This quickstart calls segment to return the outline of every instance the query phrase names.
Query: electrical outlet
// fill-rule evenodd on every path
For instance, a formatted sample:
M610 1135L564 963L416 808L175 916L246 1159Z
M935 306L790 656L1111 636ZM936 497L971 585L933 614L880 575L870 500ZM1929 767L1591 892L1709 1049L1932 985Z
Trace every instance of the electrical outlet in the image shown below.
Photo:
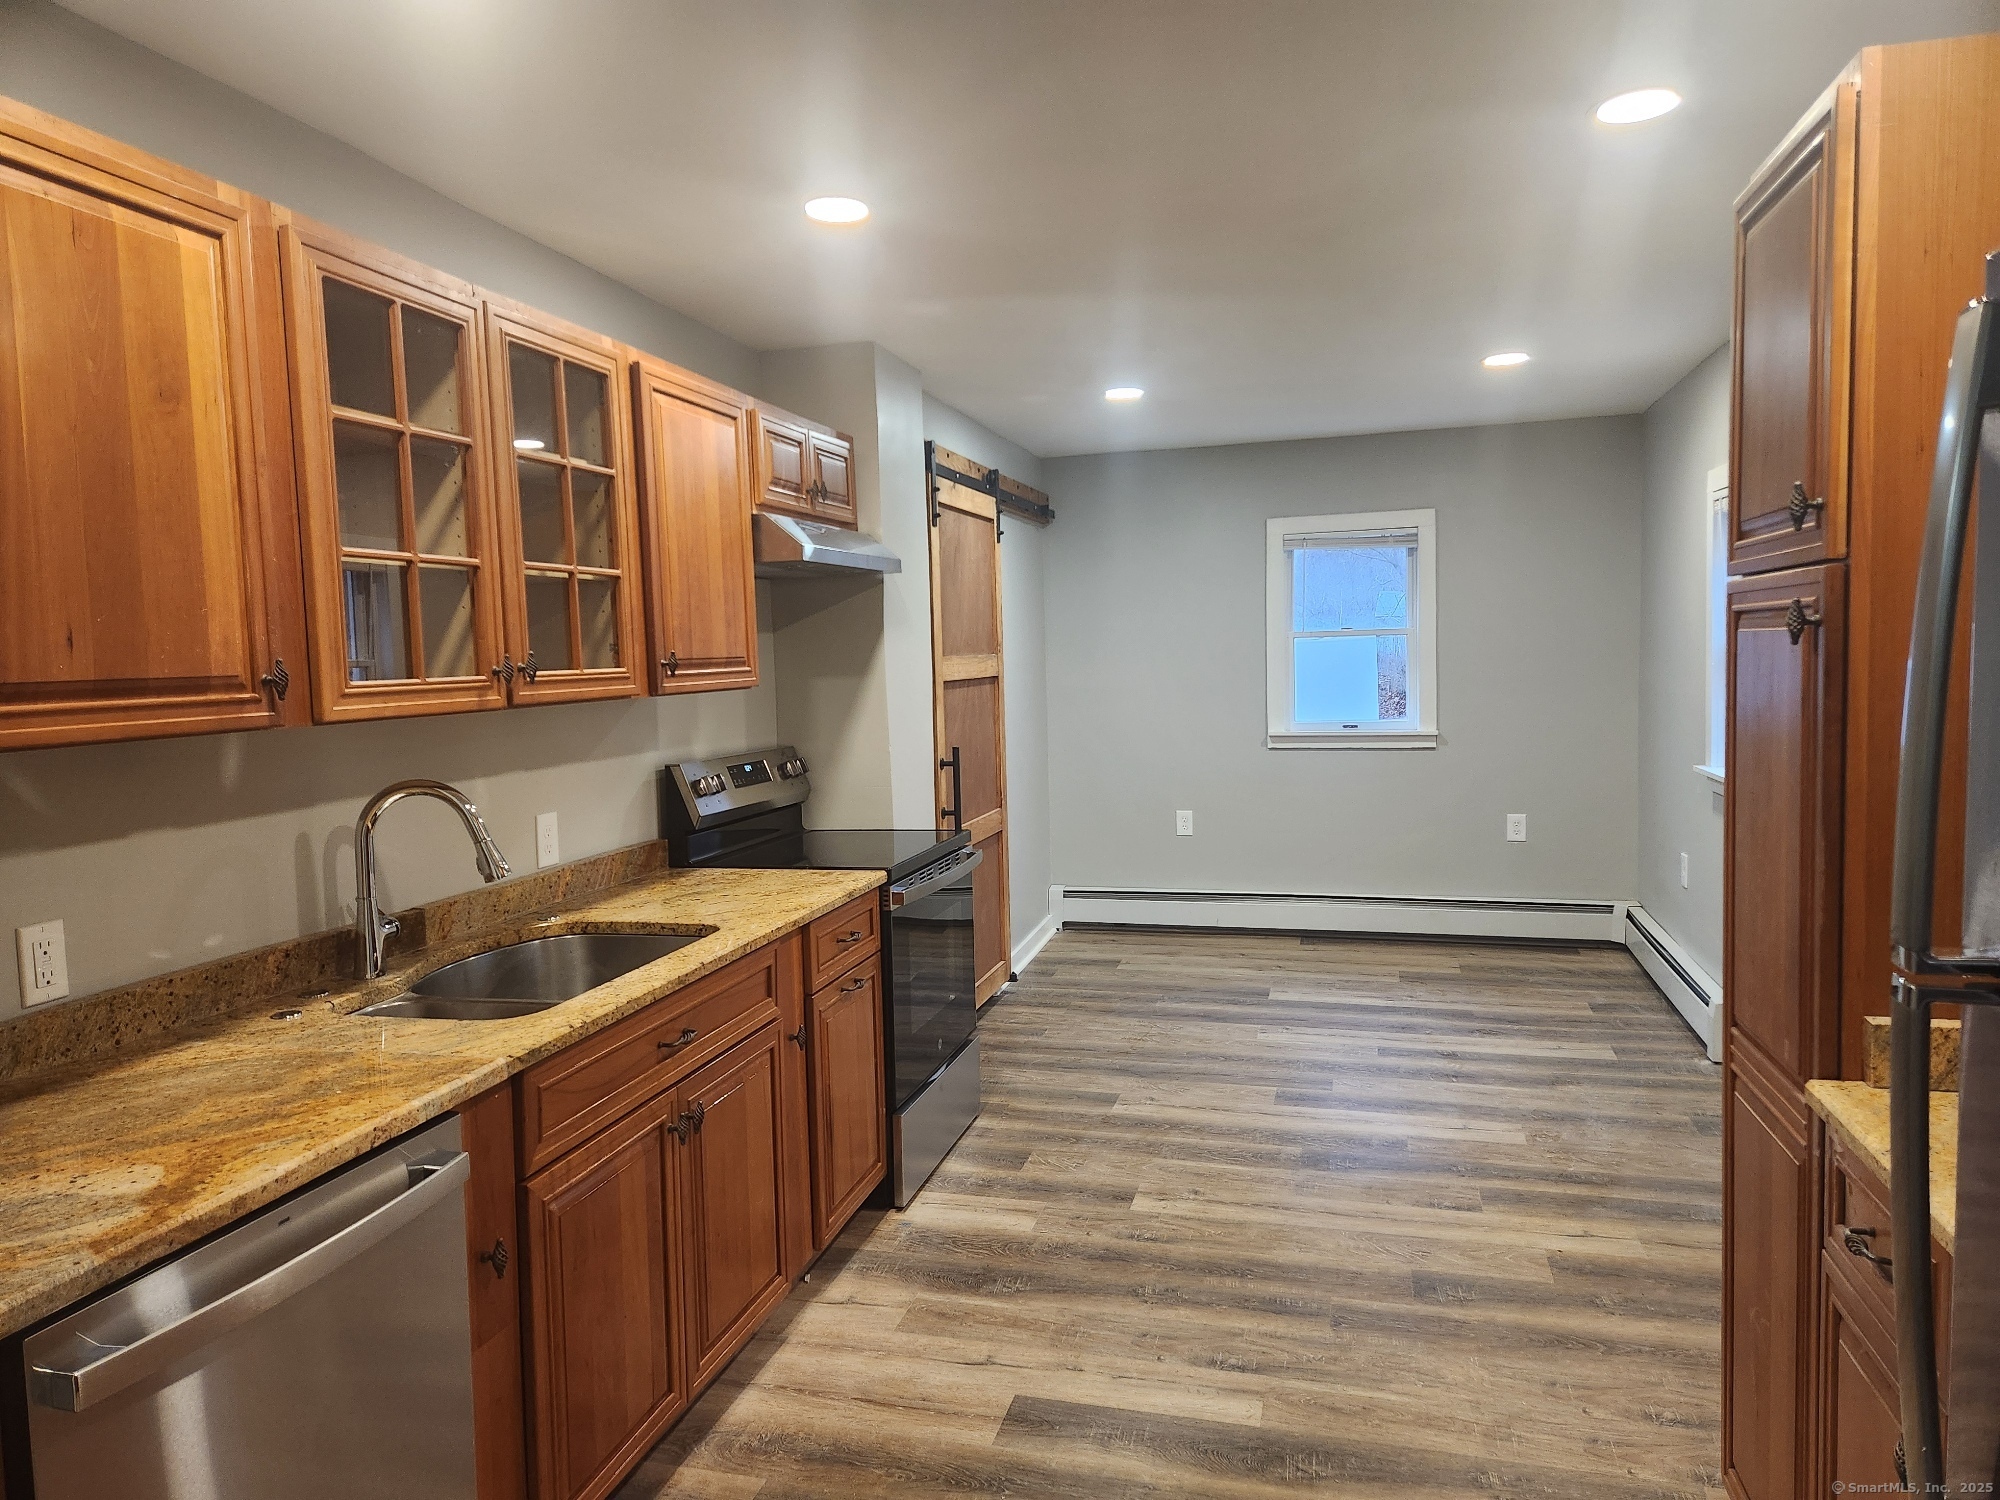
M70 993L63 922L58 920L17 929L21 1000L24 1007L64 998Z
M556 813L552 811L537 815L536 821L536 836L537 868L545 868L559 863L558 819Z
M1192 810L1177 810L1175 816L1175 831L1177 836L1192 836L1194 832L1194 815Z
M1510 842L1526 842L1528 838L1527 825L1527 815L1523 813L1511 813L1506 815L1506 840Z
M1689 888L1690 878L1690 868L1689 857L1686 852L1681 852L1679 856L1679 868L1680 884L1683 889Z

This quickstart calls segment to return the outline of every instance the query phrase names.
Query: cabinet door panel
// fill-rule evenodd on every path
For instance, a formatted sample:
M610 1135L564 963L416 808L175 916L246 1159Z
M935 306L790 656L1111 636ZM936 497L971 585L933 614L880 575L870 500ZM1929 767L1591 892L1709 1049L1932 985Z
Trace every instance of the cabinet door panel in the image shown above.
M847 437L813 433L811 440L811 490L816 518L838 525L850 527L856 525L856 512L852 491L852 443Z
M757 506L804 515L814 513L809 488L811 483L810 434L804 423L774 409L760 406L756 409Z
M269 398L281 355L275 291L275 238L261 205L17 106L0 107L0 349L0 538L0 747L263 727L287 720L283 699L261 680L289 650L289 673L305 673L295 579L273 570L293 527L287 434Z
M649 361L636 366L653 691L663 693L755 686L758 674L756 609L751 545L752 469L750 414L741 396Z
M1845 592L1842 569L1826 567L1739 580L1730 585L1727 647L1729 712L1725 984L1732 1018L1794 1082L1833 1073L1837 1063L1838 918Z
M1895 1459L1901 1431L1897 1378L1884 1357L1894 1358L1893 1335L1865 1309L1854 1303L1845 1280L1828 1265L1823 1273L1820 1349L1819 1493L1839 1493L1836 1484L1851 1492L1895 1493L1898 1482Z
M823 1250L838 1234L886 1171L886 1092L883 1058L883 1023L880 956L876 954L812 996L810 1060L813 1088L815 1187L815 1248Z
M675 1161L667 1128L672 1100L663 1098L523 1184L524 1214L529 1254L531 1357L537 1495L543 1500L606 1495L636 1456L687 1404L669 1247L675 1243Z
M1734 449L1730 517L1730 570L1767 569L1846 555L1846 394L1853 255L1854 89L1844 82L1770 164L1738 205Z
M694 1076L677 1091L685 1137L683 1145L687 1238L685 1300L688 1312L688 1361L693 1389L698 1391L748 1339L764 1316L788 1291L783 1230L784 1185L778 1027L773 1023Z
M1812 1269L1811 1158L1799 1100L1789 1110L1775 1103L1732 1068L1725 1097L1724 1466L1746 1500L1796 1500L1806 1426L1805 1344L1807 1295Z

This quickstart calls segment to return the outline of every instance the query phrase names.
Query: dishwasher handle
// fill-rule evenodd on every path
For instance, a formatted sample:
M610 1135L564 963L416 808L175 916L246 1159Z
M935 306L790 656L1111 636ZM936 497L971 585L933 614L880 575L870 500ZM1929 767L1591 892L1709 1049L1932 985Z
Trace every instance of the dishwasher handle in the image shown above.
M30 1364L27 1382L30 1402L65 1412L81 1412L246 1323L360 1256L455 1192L470 1178L470 1156L462 1151L438 1151L408 1163L409 1185L393 1198L285 1262L126 1346L101 1346L95 1356L54 1368L38 1363Z

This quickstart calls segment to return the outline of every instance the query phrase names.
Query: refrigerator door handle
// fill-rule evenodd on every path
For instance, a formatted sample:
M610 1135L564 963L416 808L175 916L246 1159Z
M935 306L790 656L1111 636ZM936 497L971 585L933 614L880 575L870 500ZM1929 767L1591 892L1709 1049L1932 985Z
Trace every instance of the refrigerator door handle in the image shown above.
M1929 1030L1932 1002L1973 997L1924 985L1922 977L1952 968L1931 949L1934 880L1944 728L1953 639L1984 411L2000 401L2000 301L1974 301L1957 320L1947 378L1915 603L1902 729L1891 911L1892 958L1898 969L1891 1010L1891 1200L1894 1241L1900 1247L1895 1286L1903 1447L1910 1482L1926 1495L1944 1484L1944 1463L1936 1358L1930 1244Z

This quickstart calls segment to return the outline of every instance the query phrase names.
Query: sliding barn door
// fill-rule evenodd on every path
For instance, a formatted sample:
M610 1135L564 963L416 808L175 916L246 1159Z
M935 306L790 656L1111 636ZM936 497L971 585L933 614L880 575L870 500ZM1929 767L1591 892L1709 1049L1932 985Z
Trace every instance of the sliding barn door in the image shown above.
M983 1005L1009 978L1011 950L1008 873L1000 560L996 506L993 497L938 477L931 543L931 573L936 743L938 748L940 826L964 826L985 858L974 872L977 1001Z

